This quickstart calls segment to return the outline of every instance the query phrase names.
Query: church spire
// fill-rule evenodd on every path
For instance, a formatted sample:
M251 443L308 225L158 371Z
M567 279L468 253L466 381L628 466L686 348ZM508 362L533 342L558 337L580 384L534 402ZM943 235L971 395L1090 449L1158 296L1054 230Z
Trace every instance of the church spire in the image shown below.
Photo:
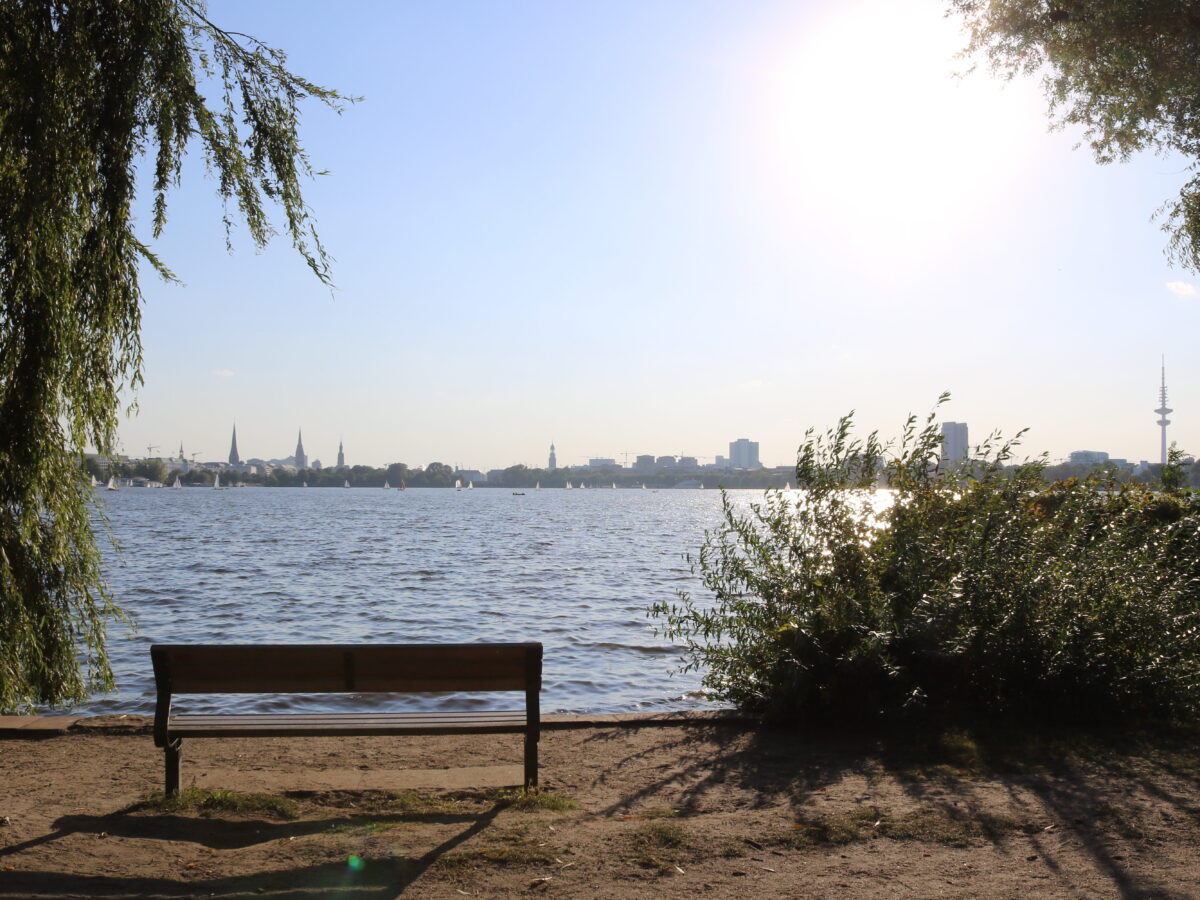
M340 469L345 468L345 460L342 440L339 440L339 446L337 458L337 468Z
M232 437L231 448L228 459L229 465L240 465L241 461L239 456L237 447L236 424L234 424Z
M302 439L302 430L298 430L298 438L295 456L295 464L297 468L302 470L308 468L308 460L303 448Z

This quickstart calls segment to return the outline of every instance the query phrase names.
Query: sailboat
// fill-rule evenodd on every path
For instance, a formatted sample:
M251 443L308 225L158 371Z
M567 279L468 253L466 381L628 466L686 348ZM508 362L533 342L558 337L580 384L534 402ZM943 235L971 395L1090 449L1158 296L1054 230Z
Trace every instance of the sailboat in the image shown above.
M115 477L110 476L107 483L106 488L107 490L114 491L119 490Z
M473 489L473 481L468 481L467 489Z
M700 482L699 485L699 489L704 489L704 485L703 482Z
M95 488L99 485L94 475L90 476L91 487Z
M214 480L213 489L220 489L221 487L220 482L219 473L214 473Z
M791 491L792 489L790 482L785 482L785 485L784 490L787 491Z
M398 486L398 490L403 491L406 489L406 481L402 480L399 487Z
M645 491L646 487L644 483L641 484L641 489Z
M308 485L307 481L302 481L302 487L306 488L309 486Z
M390 485L388 481L386 479L382 489L386 489L384 490L390 489Z
M455 486L454 484L456 490L462 490L462 486L461 479L456 479L455 482Z
M181 489L182 487L180 479L178 475L177 475L172 485L172 489Z
M535 490L540 490L540 481L539 481L535 483Z
M614 481L612 484L612 489L616 489L616 485Z
M572 484L570 481L566 481L565 484L565 489L572 489Z
M350 488L350 484L348 480L349 479L345 479L343 487L347 489Z

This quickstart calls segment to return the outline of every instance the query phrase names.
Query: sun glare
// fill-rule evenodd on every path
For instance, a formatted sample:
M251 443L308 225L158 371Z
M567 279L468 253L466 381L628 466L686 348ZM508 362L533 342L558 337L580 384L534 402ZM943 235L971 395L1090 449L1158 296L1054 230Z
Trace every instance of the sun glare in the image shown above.
M1035 95L1018 87L1005 90L982 72L965 78L954 77L968 65L954 56L964 41L956 27L928 3L868 2L845 4L791 43L771 73L766 108L772 191L784 208L781 214L810 228L816 221L828 239L870 246L872 261L889 269L923 267L969 236L972 223L990 215L990 210L1021 176L1036 138L1045 131L1043 111Z

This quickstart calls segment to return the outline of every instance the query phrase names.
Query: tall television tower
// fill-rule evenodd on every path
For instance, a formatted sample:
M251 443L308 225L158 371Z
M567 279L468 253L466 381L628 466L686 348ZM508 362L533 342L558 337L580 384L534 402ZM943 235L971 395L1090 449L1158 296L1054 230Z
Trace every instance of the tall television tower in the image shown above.
M1165 383L1165 356L1162 365L1162 373L1159 399L1160 407L1154 411L1159 415L1158 425L1161 429L1161 464L1166 467L1168 455L1167 432L1167 427L1171 422L1165 417L1174 411L1167 407L1167 389Z

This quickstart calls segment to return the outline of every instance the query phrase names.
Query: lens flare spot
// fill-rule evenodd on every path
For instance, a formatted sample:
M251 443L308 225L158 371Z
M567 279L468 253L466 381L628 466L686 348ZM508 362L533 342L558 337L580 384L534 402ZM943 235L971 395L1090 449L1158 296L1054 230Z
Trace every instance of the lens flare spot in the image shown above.
M348 859L348 867L353 871L357 872L362 870L365 866L365 861L357 855L351 855Z

